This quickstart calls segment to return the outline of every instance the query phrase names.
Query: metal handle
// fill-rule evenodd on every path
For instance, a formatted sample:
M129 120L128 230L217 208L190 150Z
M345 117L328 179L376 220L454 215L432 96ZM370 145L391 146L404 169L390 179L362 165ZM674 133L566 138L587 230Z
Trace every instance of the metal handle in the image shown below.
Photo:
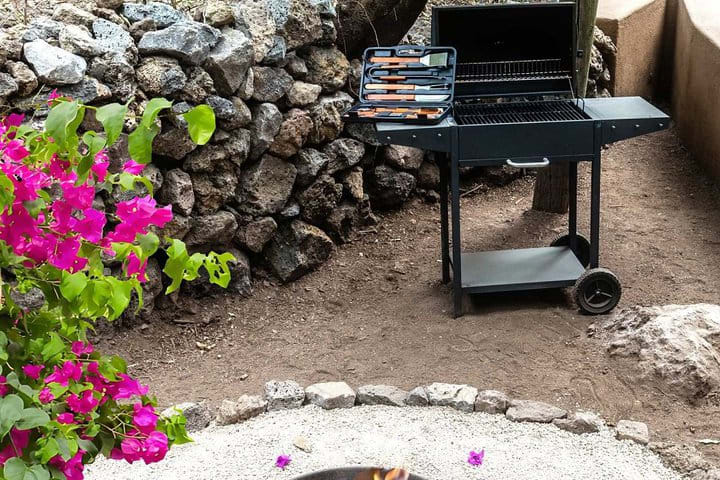
M533 162L521 163L515 162L510 159L506 160L507 165L517 168L541 168L546 167L550 164L550 160L546 157L540 162Z

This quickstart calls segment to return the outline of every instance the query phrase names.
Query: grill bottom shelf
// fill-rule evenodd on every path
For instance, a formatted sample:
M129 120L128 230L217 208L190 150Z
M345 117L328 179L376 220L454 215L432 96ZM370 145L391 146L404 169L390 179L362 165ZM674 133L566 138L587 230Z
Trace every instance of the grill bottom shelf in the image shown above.
M486 293L551 288L561 288L571 286L586 271L569 247L544 247L535 248L469 253L463 253L461 257L462 289L469 293Z

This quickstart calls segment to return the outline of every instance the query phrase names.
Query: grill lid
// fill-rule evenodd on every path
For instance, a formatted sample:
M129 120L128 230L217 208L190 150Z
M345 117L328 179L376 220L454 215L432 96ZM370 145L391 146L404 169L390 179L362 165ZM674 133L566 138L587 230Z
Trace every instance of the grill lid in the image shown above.
M457 51L455 97L470 96L503 96L545 94L572 95L575 90L575 74L577 23L575 2L566 2L525 4L492 4L458 7L434 7L432 14L432 45L453 46Z

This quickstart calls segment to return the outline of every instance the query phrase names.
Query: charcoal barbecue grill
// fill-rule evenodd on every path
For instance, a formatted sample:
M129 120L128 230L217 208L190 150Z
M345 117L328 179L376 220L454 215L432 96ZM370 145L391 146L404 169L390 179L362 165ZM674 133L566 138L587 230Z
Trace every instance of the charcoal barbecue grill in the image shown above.
M582 311L591 314L606 314L618 304L621 293L621 283L611 271L599 267L600 195L601 151L602 145L668 128L669 117L642 98L630 97L581 99L576 96L576 60L586 53L577 50L577 4L568 1L539 4L498 4L463 7L434 7L432 15L432 42L433 46L454 47L457 53L451 112L434 125L376 122L377 137L382 143L412 146L443 153L445 161L439 161L441 176L441 232L442 278L445 283L452 281L455 317L462 315L462 294L573 287L575 300ZM527 249L481 252L461 252L460 171L461 167L506 165L516 168L543 168L556 163L566 164L569 171L569 190L570 200L568 233L546 247ZM577 182L578 162L591 162L590 235L587 239L577 232Z

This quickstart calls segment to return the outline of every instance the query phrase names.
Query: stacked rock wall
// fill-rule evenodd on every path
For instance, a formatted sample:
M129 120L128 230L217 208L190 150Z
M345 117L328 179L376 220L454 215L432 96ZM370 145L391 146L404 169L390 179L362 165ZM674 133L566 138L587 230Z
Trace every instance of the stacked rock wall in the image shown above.
M163 117L161 133L155 138L153 163L146 168L159 202L172 205L176 217L162 232L184 240L193 250L228 249L237 257L231 291L248 293L251 271L261 267L286 282L295 279L327 260L335 244L347 241L354 226L376 222L370 204L388 208L402 204L416 189L418 176L424 189L437 186L437 167L424 161L423 151L400 147L378 147L367 126L351 126L345 135L341 114L354 100L346 91L349 77L357 78L357 62L352 65L335 46L335 7L331 0L245 0L231 4L213 0L191 12L180 11L164 3L126 3L116 0L98 0L96 5L57 4L51 15L35 18L27 25L17 25L0 31L0 102L17 111L34 112L36 120L46 113L45 101L52 89L89 104L130 101L130 109L140 115L147 100L158 95L175 101L171 114ZM213 106L219 127L210 144L198 147L189 140L181 114L200 102ZM126 135L109 151L114 169L128 156ZM114 204L128 198L128 192L99 193L97 201L112 211ZM145 289L149 305L162 288L158 273ZM89 111L82 128L100 129ZM126 133L134 129L134 120L126 123Z

